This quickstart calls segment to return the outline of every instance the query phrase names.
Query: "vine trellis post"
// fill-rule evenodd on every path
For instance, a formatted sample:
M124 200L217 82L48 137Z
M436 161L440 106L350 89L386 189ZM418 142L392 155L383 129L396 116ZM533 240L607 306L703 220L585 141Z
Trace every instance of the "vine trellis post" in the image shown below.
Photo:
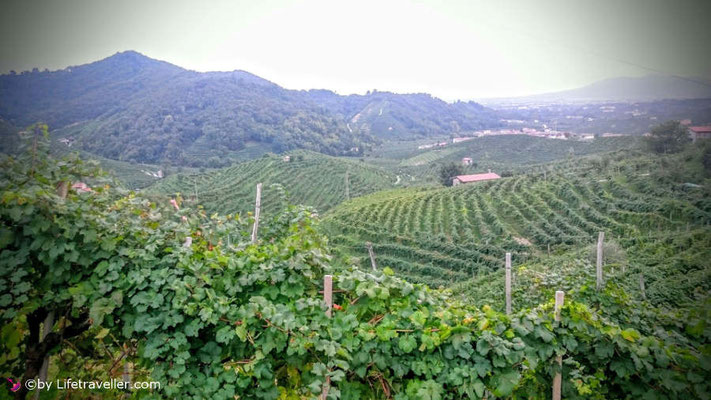
M328 318L331 318L332 314L333 300L332 296L333 294L332 279L332 275L324 275L324 287L323 296L326 309L325 313ZM320 399L325 400L327 399L330 386L330 376L327 376L325 382L323 386L321 395Z
M41 331L39 337L39 342L41 343L51 331L55 321L55 311L51 309L46 316L42 324ZM44 358L38 374L38 380L46 382L47 380L50 362L50 356L48 353ZM56 187L56 192L62 203L68 194L69 187L70 185L68 181L60 181ZM37 390L32 398L39 399L40 390Z
M258 183L256 187L257 192L256 195L255 208L254 221L251 238L251 243L256 243L257 239L258 230L260 214L261 203L261 199L262 183Z
M553 380L552 391L552 400L561 400L562 374L562 356L558 355L556 358L556 363L559 370L556 373ZM555 299L554 316L555 321L561 321L561 309L564 303L564 291L556 291L555 295Z
M511 253L507 251L505 258L505 300L506 314L509 315L512 313L512 305L511 282L512 278L511 265Z
M371 242L366 242L366 247L368 251L371 264L373 271L377 271L377 265L375 260L375 256Z
M599 232L597 247L596 273L596 286L597 290L601 290L603 283L603 244L605 232Z

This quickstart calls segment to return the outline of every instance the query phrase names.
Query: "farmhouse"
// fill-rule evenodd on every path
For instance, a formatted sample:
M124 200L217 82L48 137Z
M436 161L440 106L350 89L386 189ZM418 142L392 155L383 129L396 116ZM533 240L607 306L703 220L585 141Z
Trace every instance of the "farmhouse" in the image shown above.
M473 162L472 158L466 157L464 158L462 158L462 164L466 166L472 165L473 163Z
M453 178L453 186L469 183L483 181L499 179L501 177L497 174L489 171L488 173L468 175L460 175Z
M688 129L689 135L694 143L698 139L711 139L711 126L707 125L708 126L690 126Z
M78 182L73 183L71 187L78 192L92 192L92 189L85 183L80 181Z

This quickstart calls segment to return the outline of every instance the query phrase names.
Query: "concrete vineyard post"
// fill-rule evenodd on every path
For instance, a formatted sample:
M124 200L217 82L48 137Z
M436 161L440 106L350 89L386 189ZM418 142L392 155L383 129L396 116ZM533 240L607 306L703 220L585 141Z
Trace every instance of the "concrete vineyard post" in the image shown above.
M252 243L256 243L257 239L258 230L260 214L261 203L261 199L262 183L258 183L256 189L257 187L255 206L254 223L252 231L251 239Z
M552 396L553 400L561 400L562 375L561 370L555 374L553 381ZM556 291L555 295L555 299L554 316L555 321L560 321L561 317L561 309L564 303L564 291ZM562 356L556 356L556 363L558 364L558 368L562 368Z
M333 303L332 296L333 292L332 283L332 275L324 275L324 302L326 306L326 316L331 319L332 313L332 309ZM327 376L322 391L320 399L327 400L330 384L330 377Z
M505 258L505 288L506 314L509 315L512 313L511 282L512 275L511 268L511 253L507 251Z
M603 283L603 250L604 232L599 232L599 235L597 245L597 249L596 272L596 286L597 290L601 290Z
M375 257L371 242L366 242L366 247L368 251L372 269L375 271L377 270L377 266L376 264Z

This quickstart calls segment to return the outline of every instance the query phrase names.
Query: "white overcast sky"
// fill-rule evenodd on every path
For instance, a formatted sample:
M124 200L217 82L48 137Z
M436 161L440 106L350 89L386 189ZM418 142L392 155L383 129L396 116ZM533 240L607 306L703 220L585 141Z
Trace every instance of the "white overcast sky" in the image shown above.
M202 71L243 69L291 89L327 88L342 94L363 93L372 89L405 92L426 92L447 100L524 95L574 88L608 77L644 75L655 72L711 79L711 23L711 1L695 0L662 1L658 0L523 0L409 1L405 0L313 1L154 1L84 0L70 1L4 0L0 8L0 72L27 70L36 67L52 70L99 60L119 51L131 50L187 68Z

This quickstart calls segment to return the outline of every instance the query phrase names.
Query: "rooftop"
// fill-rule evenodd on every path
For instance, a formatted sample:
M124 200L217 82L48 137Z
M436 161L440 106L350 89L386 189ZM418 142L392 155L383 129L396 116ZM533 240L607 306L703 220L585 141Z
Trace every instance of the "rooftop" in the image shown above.
M501 177L495 173L490 172L488 173L468 175L461 175L454 177L462 183L465 183L497 179Z
M711 133L711 125L706 125L708 126L693 126L689 127L689 129L697 133Z

